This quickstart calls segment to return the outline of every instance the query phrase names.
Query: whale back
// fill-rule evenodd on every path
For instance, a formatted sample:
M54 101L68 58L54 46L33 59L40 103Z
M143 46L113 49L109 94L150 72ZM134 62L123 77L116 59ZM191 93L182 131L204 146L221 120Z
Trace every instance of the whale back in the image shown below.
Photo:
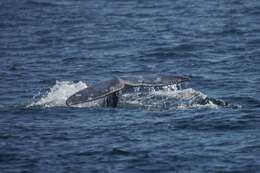
M87 102L95 101L96 100L105 97L118 91L124 88L124 83L120 78L116 77L109 80L98 83L92 86L86 88L74 94L67 99L66 104L69 106Z

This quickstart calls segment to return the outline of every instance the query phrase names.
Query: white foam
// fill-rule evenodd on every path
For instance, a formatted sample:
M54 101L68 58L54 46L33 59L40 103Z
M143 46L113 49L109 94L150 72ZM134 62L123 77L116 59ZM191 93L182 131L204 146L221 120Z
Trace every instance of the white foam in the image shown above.
M153 93L151 94L163 96L167 96L167 97L170 102L171 99L169 98L172 98L178 101L176 108L179 109L201 108L218 108L219 106L211 101L212 100L207 100L208 96L205 94L192 88L183 89L179 90L175 88L174 90L164 90L156 91Z
M70 81L56 81L56 84L52 87L50 89L47 93L45 93L37 100L32 102L28 107L35 106L53 107L58 106L66 106L66 101L68 97L81 90L88 87L87 86L86 83L80 81L75 83L74 83Z
M195 108L199 109L206 108L216 109L220 107L219 106L215 104L211 101L207 102L209 103L203 104L202 104L194 102L186 103L182 103L177 106L177 109L183 110Z
M163 87L162 89L158 90L150 89L148 93L145 94L141 92L138 92L138 90L135 90L135 93L128 94L128 93L122 95L123 99L121 100L125 103L133 105L147 107L150 109L181 109L202 108L218 108L219 106L209 99L207 95L203 93L192 88L184 89L180 89L177 85L173 85L171 86Z

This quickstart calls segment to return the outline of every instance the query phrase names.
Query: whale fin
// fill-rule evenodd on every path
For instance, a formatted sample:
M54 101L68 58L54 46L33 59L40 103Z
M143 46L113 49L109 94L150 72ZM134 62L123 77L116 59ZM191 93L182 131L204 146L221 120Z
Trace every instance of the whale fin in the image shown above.
M94 101L101 98L105 97L118 91L124 88L124 83L120 78L116 77L115 78L105 81L101 82L82 90L74 94L67 99L66 102L67 105L70 106L82 103Z
M182 76L164 75L150 75L146 76L128 77L123 77L120 79L124 80L125 85L134 87L143 86L149 86L153 87L160 86L164 86L168 85L177 84L191 80L187 77Z

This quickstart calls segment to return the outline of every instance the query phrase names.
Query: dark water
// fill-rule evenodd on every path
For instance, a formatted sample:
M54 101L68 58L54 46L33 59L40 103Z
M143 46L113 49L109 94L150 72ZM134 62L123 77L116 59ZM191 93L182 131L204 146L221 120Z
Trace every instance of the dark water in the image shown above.
M153 0L148 2L139 0L125 1L114 0L108 1L63 0L59 1L43 0L1 0L0 6L0 172L136 172L245 172L260 172L260 19L260 4L258 0L246 1L204 1L200 0L188 1ZM230 107L198 106L192 107L150 110L144 107L132 108L125 106L114 108L91 107L71 108L64 106L65 97L88 84L100 81L114 75L134 75L161 73L188 75L192 79L185 87L208 96L224 100L238 106L234 108Z

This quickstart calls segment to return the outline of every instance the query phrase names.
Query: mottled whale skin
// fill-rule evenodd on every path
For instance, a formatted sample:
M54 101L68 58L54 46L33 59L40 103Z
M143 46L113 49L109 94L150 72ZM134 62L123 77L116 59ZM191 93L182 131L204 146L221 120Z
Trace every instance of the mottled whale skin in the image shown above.
M76 93L69 97L66 101L67 106L71 106L75 105L89 102L97 100L102 98L106 98L106 102L105 105L107 106L116 107L118 103L119 98L118 97L118 92L126 88L133 87L150 87L165 86L174 84L178 84L189 80L189 78L187 77L182 76L164 75L146 75L148 76L144 76L122 77L114 77L111 79L104 81L103 81L92 86L86 88Z

